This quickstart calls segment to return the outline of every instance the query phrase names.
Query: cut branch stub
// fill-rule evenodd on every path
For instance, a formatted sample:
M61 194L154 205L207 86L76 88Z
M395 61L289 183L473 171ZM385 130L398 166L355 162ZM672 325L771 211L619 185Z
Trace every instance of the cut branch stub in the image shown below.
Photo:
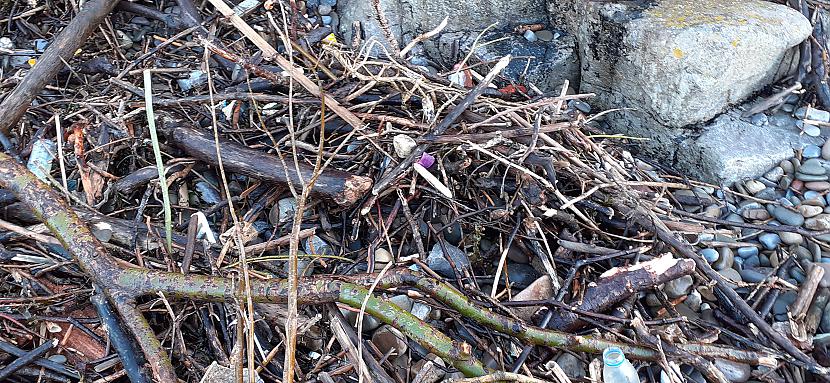
M616 305L640 291L654 287L694 272L696 266L692 260L682 260L674 258L668 254L663 257L631 266L614 268L604 273L596 283L589 286L576 307L581 310L600 313L608 311ZM576 313L568 311L557 311L552 316L549 327L559 329L563 331L573 331L585 324Z

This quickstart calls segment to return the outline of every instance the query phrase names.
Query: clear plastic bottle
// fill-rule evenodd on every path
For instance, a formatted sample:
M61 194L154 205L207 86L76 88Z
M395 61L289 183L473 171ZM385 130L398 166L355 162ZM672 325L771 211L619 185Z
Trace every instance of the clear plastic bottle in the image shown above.
M609 347L604 350L603 355L604 366L603 369L603 383L639 383L640 381L636 370L632 364L626 359L624 354L619 347Z

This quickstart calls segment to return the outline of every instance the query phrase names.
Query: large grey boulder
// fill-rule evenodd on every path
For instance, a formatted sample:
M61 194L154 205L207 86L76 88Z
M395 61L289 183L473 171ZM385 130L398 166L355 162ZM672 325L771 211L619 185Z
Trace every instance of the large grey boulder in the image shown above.
M797 61L797 45L810 35L810 22L796 11L776 3L758 0L682 0L602 2L585 0L548 0L551 23L560 25L576 37L581 63L580 92L595 92L594 103L601 109L630 108L623 112L612 115L606 120L609 130L647 139L638 143L643 152L662 164L674 167L692 177L718 183L757 177L814 139L799 135L798 129L788 124L756 126L739 117L740 112L730 112L720 118L715 118L791 71Z
M775 80L790 68L793 58L787 53L811 33L810 22L797 11L772 2L757 0L664 0L648 6L638 6L642 2L597 2L585 0L550 0L549 7L552 19L566 26L578 39L582 68L581 91L597 93L596 102L603 108L632 107L661 126L678 128L706 121L724 111L729 105L738 103Z

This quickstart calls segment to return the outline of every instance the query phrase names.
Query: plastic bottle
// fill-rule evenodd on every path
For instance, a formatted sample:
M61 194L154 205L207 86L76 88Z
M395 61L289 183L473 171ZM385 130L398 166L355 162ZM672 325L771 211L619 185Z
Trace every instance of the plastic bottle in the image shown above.
M632 364L626 359L624 354L619 347L609 347L604 350L603 355L604 366L603 369L603 383L639 383L640 381L636 370Z

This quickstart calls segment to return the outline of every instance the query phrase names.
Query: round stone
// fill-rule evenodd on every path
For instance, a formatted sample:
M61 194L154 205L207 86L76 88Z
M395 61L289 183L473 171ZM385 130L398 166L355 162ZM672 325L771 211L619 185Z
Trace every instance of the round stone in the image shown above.
M812 137L816 137L820 136L821 132L820 128L817 126L810 124L805 123L802 128L802 131L807 135Z
M824 160L830 160L830 140L827 140L822 147L821 156Z
M825 175L812 175L806 174L799 172L796 173L796 178L801 181L805 182L818 181L825 181L829 178ZM800 188L799 188L795 190L800 190Z
M732 267L734 263L734 253L729 247L723 247L718 250L718 259L712 265L715 270L721 270Z
M765 233L760 235L758 239L764 246L767 250L773 250L781 243L781 239L777 234L773 233Z
M806 276L803 271L799 268L798 267L794 267L792 268L791 268L789 273L792 278L796 280L798 284L799 284L803 283L806 278Z
M812 181L814 182L809 182L805 183L805 187L810 190L815 191L819 191L819 192L823 191L830 190L830 182L824 181Z
M314 235L306 240L304 244L304 249L306 254L315 255L334 255L334 252L328 243L318 236Z
M807 201L823 199L820 193L812 190L807 190L809 191L804 192L803 197L805 201Z
M703 214L709 217L715 218L719 218L722 214L722 210L720 206L716 205L709 205L704 209Z
M801 245L804 241L803 236L797 233L787 232L780 232L778 234L784 244L791 245Z
M809 158L811 159L820 157L821 153L821 147L820 149L817 145L813 145L811 144L806 146L805 146L802 152L802 157L805 158Z
M772 211L772 216L781 223L785 225L796 226L801 226L804 222L804 217L798 212L786 208L782 206L776 206Z
M812 205L802 204L797 208L801 215L806 218L810 218L818 215L822 213L823 209L821 206L816 206Z
M539 40L547 42L553 40L554 35L553 34L550 30L541 30L536 32L535 31L536 36Z
M377 271L381 269L394 260L393 256L387 249L383 248L377 248L374 253L375 265L375 270Z
M784 175L784 170L781 166L777 166L772 169L766 173L765 173L763 177L768 180L774 182L778 182L780 178Z
M811 158L803 163L798 169L798 172L807 175L826 175L826 169L822 166L820 161L814 158Z
M534 42L538 40L538 38L535 33L535 32L531 30L527 30L523 35L523 36L526 40L530 42Z
M412 151L417 145L416 141L412 138L404 134L397 134L393 139L393 145L396 155L400 158L406 158Z
M749 180L744 183L744 187L746 191L750 194L756 194L767 187L764 185L761 181L755 180Z
M768 123L768 117L763 113L759 113L752 116L750 122L754 125L758 126L762 126Z
M663 290L669 298L673 299L678 298L687 294L691 291L694 282L692 276L688 275L680 277L666 283L665 284Z
M745 282L752 283L759 283L765 280L766 276L758 271L754 269L743 269L740 273L741 277Z
M587 103L583 101L577 100L571 100L568 104L569 106L578 110L586 114L591 112L591 106Z
M317 9L321 16L322 15L329 15L332 11L332 7L328 5L324 4L323 4L319 6L318 7Z
M737 282L741 282L743 280L741 275L738 271L733 268L728 268L718 271L721 275L729 280Z
M796 300L797 296L795 292L791 291L787 291L779 296L774 303L772 310L774 314L786 314L789 306L791 304Z
M745 246L747 247L742 247L738 248L737 253L739 257L743 258L747 258L754 255L758 255L760 250L756 247L752 246Z
M744 210L741 214L744 218L752 220L761 221L766 220L770 218L770 213L764 208L757 208L755 209L750 209Z
M719 254L717 250L711 248L707 248L700 251L700 255L710 263L716 262L719 258Z
M805 220L804 226L811 230L817 230L821 231L830 229L830 214L821 214L814 217Z
M700 306L702 302L702 297L701 293L696 290L692 290L687 296L683 303L685 303L692 311L699 312L700 310Z
M780 162L779 166L783 169L786 174L792 174L795 170L794 166L793 166L792 162L791 162L787 160L784 160ZM828 154L830 154L830 147L828 150ZM826 143L825 146L827 146Z
M748 257L749 258L745 259L742 265L743 268L754 268L760 266L761 263L759 254L754 256Z
M747 382L751 376L752 369L750 365L743 363L735 362L723 359L715 358L713 365L725 376L728 382L739 383Z

